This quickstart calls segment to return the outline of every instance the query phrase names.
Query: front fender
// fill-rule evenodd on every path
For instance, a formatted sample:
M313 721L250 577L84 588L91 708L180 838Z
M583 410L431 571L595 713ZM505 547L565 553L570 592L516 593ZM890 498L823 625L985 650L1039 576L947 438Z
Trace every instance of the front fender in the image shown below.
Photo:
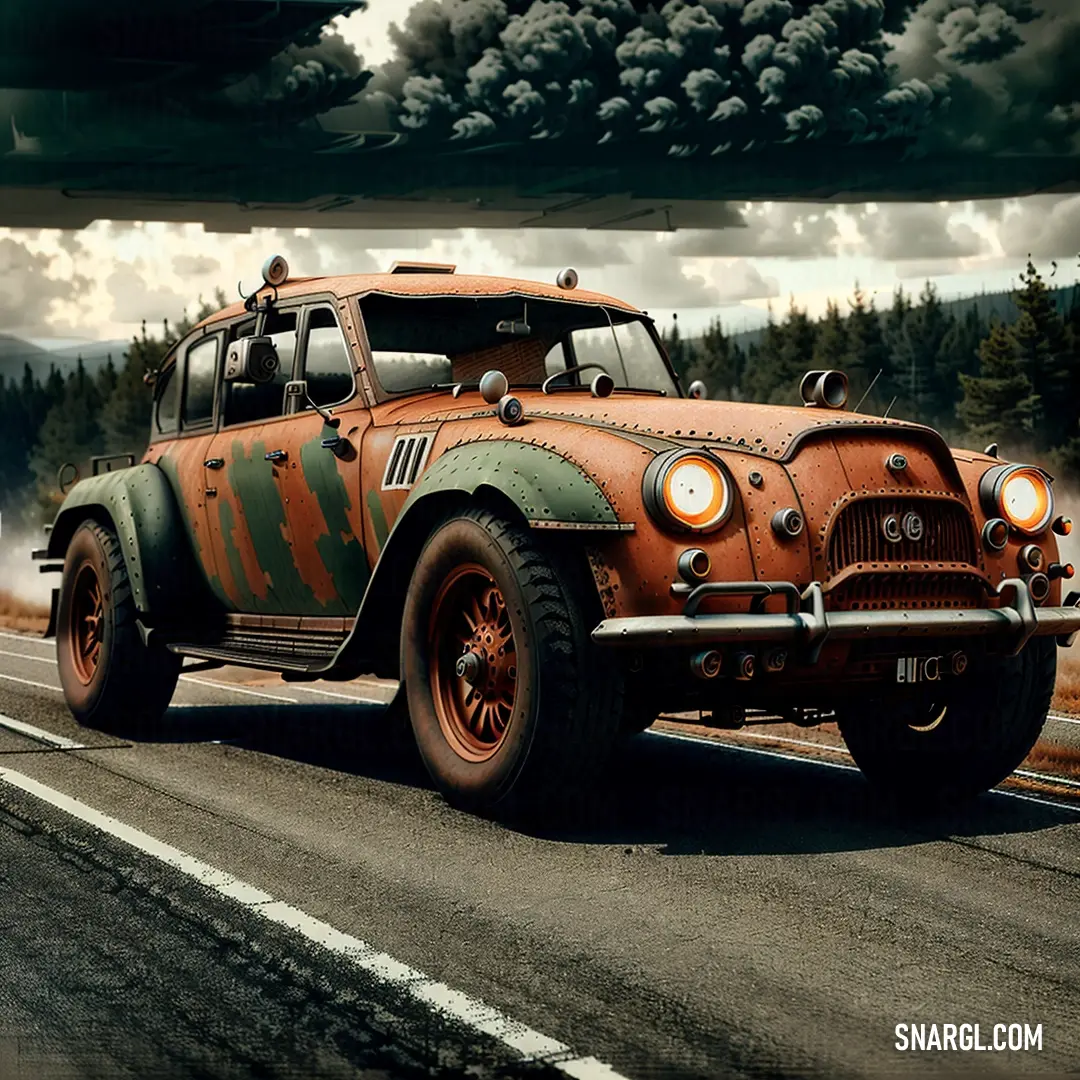
M154 464L143 464L85 479L74 486L61 505L50 534L47 551L50 558L63 558L73 533L87 517L111 526L120 540L134 600L141 614L184 612L191 610L192 599L205 591L195 565L182 516L171 486L162 470Z
M514 440L486 440L453 447L442 454L424 473L406 500L382 548L351 634L329 667L345 677L372 669L392 677L397 675L397 634L411 571L436 520L453 506L485 493L516 509L530 526L604 530L623 529L608 497L580 466L550 449Z
M510 440L485 440L452 448L441 455L424 473L406 500L395 526L418 504L435 493L452 491L471 496L484 488L494 489L510 501L531 525L558 523L573 525L618 526L618 517L606 495L581 467L550 449L525 442Z

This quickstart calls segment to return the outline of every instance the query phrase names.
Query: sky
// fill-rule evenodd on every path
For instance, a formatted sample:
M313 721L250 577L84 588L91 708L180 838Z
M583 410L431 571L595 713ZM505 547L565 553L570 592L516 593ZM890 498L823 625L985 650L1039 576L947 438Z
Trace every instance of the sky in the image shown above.
M1080 195L983 202L833 206L828 204L737 204L746 227L703 232L659 233L565 230L463 230L433 234L414 231L254 230L249 234L207 234L200 225L98 223L78 232L0 230L0 332L43 342L125 339L136 333L142 321L175 320L221 287L231 299L258 286L260 265L270 253L283 253L297 276L382 270L399 257L456 263L462 271L553 280L559 268L574 266L584 287L616 295L645 309L665 327L676 313L684 330L695 333L717 316L731 332L760 325L770 307L780 316L792 302L819 317L831 298L844 304L857 282L879 307L887 307L898 284L915 293L930 279L945 298L1013 286L1029 254L1048 277L1070 285L1080 273ZM372 0L368 10L338 21L337 29L372 67L394 55L388 29L406 7L398 0Z

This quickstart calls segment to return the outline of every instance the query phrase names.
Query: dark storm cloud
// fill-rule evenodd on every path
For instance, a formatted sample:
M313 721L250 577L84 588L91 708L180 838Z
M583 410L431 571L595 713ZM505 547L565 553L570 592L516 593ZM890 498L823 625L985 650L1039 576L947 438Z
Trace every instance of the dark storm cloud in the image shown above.
M227 88L221 96L235 110L254 115L268 113L277 116L313 116L326 110L346 104L365 88L372 74L364 70L363 60L351 45L333 30L324 30L313 42L290 46L271 59L264 69Z
M55 301L75 298L89 289L89 282L81 276L61 280L49 274L53 259L49 256L31 251L25 244L11 237L0 238L0 332L16 331L32 331L44 327L48 322Z
M734 256L800 258L834 254L839 232L835 219L826 214L827 206L811 207L804 204L771 203L750 206L744 213L745 228L681 232L668 247L670 254L680 257L730 257Z
M968 225L949 221L957 208L938 204L891 204L878 206L874 214L864 209L856 218L861 237L868 254L886 261L911 260L949 260L980 255L988 250L988 242Z
M398 101L397 120L403 127L436 136L469 139L503 137L553 138L570 134L604 143L638 137L663 137L677 154L727 151L762 142L784 142L830 135L862 140L916 131L929 122L946 95L918 79L892 84L886 65L885 24L897 25L900 7L880 0L829 0L812 6L787 0L672 0L654 7L615 0L542 0L513 4L498 0L422 0L393 35L399 56L388 68L394 75L383 84Z
M965 149L980 152L1076 153L1080 152L1080 80L1077 76L1077 57L1080 52L1080 5L1074 0L999 0L995 3L976 3L972 0L927 0L914 11L889 58L895 64L899 78L912 78L947 87L951 105L926 132L925 147L930 150Z
M401 128L437 139L468 141L574 138L599 143L637 140L676 157L734 152L766 144L821 140L860 142L917 134L933 147L957 138L972 149L996 149L1018 141L1040 148L1068 149L1080 125L1075 59L1080 41L1080 5L1071 0L804 0L679 0L649 4L609 0L421 0L392 34L398 55L373 82ZM1039 100L1047 102L1044 116L1036 115ZM1021 111L1026 133L1011 113Z

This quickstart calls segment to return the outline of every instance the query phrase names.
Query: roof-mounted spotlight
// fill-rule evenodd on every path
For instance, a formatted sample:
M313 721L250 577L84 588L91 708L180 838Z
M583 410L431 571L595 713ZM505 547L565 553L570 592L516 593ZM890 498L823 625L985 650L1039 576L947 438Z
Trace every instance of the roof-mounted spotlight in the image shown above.
M289 267L285 258L279 255L273 255L264 262L262 269L262 277L267 286L277 287L285 283L289 275Z
M565 268L559 272L556 279L556 283L559 288L567 291L571 291L577 288L579 281L579 276L577 271L572 268Z
M845 408L848 398L848 378L843 372L834 370L811 370L804 375L800 385L800 394L806 406L839 409Z

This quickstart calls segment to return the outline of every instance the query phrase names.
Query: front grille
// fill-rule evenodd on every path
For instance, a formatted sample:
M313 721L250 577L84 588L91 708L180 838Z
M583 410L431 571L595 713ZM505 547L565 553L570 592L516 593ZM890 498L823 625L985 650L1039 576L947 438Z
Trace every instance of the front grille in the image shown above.
M970 574L943 572L889 572L856 575L828 593L828 605L831 610L925 609L978 608L985 605L986 590L980 578Z
M899 562L912 564L913 570L926 563L961 563L975 565L977 557L976 538L968 512L961 504L945 500L891 497L859 499L843 508L835 521L829 538L826 573L831 577L851 566L869 563ZM900 518L914 510L923 522L923 537L913 541L904 536L895 543L886 538L883 523L891 514Z

